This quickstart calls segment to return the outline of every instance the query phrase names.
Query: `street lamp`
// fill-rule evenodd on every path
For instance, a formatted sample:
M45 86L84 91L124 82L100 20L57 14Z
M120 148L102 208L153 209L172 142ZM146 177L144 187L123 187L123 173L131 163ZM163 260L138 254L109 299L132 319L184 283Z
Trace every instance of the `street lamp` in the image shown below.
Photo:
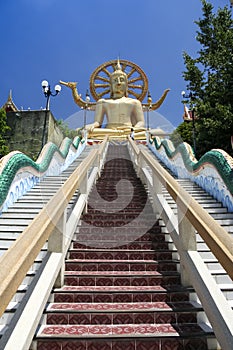
M84 110L84 130L86 126L86 115L88 107L88 105L90 101L90 97L88 89L86 91L85 105Z
M41 84L43 89L44 94L46 98L46 110L50 110L49 109L50 96L54 96L58 95L61 90L61 86L59 85L55 85L54 90L55 90L55 94L54 92L53 94L50 88L50 86L48 82L49 81L43 80Z
M150 92L148 90L147 101L148 105L147 112L147 130L149 130L149 113L151 109L152 105L152 100Z
M61 90L61 86L59 85L57 85L54 87L55 93L52 93L48 81L44 80L43 80L41 84L44 94L46 98L46 102L45 115L44 122L42 139L41 146L41 151L43 147L44 147L46 139L46 132L47 116L49 108L50 98L50 96L54 96L58 95Z
M182 91L181 94L183 98L189 99L190 102L189 103L190 108L189 112L191 117L192 122L192 126L193 142L193 146L194 154L196 154L196 138L195 121L195 113L193 103L193 94L191 91L187 96L185 91Z

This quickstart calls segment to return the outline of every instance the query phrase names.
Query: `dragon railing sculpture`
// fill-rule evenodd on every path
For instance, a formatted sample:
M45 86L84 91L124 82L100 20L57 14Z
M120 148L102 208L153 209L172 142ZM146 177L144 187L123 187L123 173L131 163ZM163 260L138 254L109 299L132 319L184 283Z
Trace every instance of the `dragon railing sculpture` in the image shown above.
M171 140L164 139L162 140L158 137L152 137L149 142L148 146L157 157L179 178L188 178L196 183L224 205L227 207L230 212L233 212L233 158L226 152L220 149L213 149L204 154L199 160L197 160L190 145L184 142L179 145L175 148Z
M46 175L53 175L58 174L64 170L81 152L85 146L85 141L77 136L73 141L66 137L59 148L54 144L50 142L45 145L37 160L35 162L29 157L23 153L16 151L11 152L0 160L0 212L4 211L38 182Z

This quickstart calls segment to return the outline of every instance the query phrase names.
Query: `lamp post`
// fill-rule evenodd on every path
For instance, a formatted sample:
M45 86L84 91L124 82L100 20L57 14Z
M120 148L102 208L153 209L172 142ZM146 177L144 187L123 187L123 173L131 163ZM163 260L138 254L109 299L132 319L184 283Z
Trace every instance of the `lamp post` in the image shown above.
M88 105L90 101L90 97L88 89L86 91L86 96L85 100L86 104L85 102L84 113L84 130L86 126L86 118L87 114L85 113L87 113Z
M54 96L58 95L61 90L61 86L60 85L56 85L54 89L55 90L55 94L54 92L53 94L50 88L50 86L48 82L49 81L43 80L41 84L43 89L44 94L46 98L46 110L49 110L50 96Z
M190 103L189 101L190 110L189 110L192 122L192 128L193 142L193 146L194 154L196 154L196 138L195 121L195 113L193 103L193 94L191 91L187 96L185 91L182 91L181 94L183 98L189 99Z
M54 87L55 93L52 93L48 81L44 80L43 80L41 84L44 94L46 98L46 103L45 114L43 130L42 140L41 149L45 146L46 133L47 115L48 113L50 101L50 97L58 95L61 90L61 86L59 85L57 85Z
M150 92L148 90L147 101L148 105L147 112L147 129L149 132L149 113L152 105L150 104L152 104L152 100Z

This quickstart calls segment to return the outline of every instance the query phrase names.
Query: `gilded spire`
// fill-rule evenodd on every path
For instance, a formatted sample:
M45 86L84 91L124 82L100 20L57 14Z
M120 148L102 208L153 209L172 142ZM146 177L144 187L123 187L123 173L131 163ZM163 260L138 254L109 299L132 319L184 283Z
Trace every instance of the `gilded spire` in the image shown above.
M122 71L122 69L119 58L118 57L116 68L115 66L115 71L120 70L118 71Z
M14 112L18 111L18 109L16 105L14 103L12 97L12 90L10 89L7 101L6 102L2 107L2 109L3 109L7 112L13 111Z
M112 78L117 75L124 75L127 81L127 74L123 71L121 65L119 57L117 60L116 66L115 64L114 71L110 74L110 78Z

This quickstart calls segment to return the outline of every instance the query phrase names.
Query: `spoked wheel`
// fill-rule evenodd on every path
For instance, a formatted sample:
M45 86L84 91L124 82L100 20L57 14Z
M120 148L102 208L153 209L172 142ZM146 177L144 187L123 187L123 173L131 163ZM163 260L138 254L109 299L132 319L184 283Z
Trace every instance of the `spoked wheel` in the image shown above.
M145 98L148 88L148 80L146 75L140 67L133 63L129 61L125 60L120 60L121 70L127 74L128 84L128 96L133 97L141 101ZM92 74L90 80L90 90L94 99L97 101L101 98L109 98L110 90L110 76L114 71L117 64L118 60L113 60L106 62L98 67L96 69Z

